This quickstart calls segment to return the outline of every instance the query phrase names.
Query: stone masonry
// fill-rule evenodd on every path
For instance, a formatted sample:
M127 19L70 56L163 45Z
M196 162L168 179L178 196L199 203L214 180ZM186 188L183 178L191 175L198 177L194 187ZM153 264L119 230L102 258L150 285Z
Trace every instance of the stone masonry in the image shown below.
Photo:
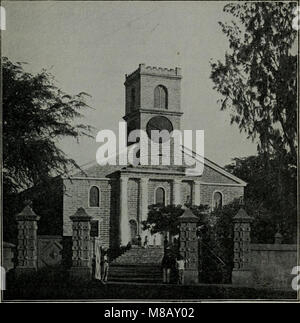
M154 239L149 233L142 231L142 221L147 219L148 206L156 203L156 194L158 187L164 190L165 204L205 204L212 208L214 204L214 193L219 192L222 196L222 205L243 197L246 183L225 171L222 167L205 158L204 163L204 171L201 176L191 177L185 175L185 166L179 167L174 165L166 166L162 165L154 166L100 166L95 162L89 164L84 167L84 172L76 172L70 173L69 177L64 179L63 226L63 236L72 236L72 222L70 218L78 208L83 207L93 220L97 220L99 225L99 239L105 247L114 248L134 241L136 237L130 236L135 232L144 239L147 235L150 243L162 244L162 240L159 236ZM166 118L172 123L173 129L181 129L181 117L183 113L181 106L181 84L182 74L180 68L169 69L157 67L149 67L144 64L140 64L137 70L125 77L125 114L124 119L127 123L130 130L139 129L146 130L147 124L152 117L159 116ZM162 86L166 89L167 101L166 108L160 109L154 107L154 94L156 86ZM95 186L100 190L100 204L96 207L90 207L89 202L90 189ZM185 153L182 151L177 151L176 155ZM192 159L198 158L194 153ZM133 226L137 226L136 232Z

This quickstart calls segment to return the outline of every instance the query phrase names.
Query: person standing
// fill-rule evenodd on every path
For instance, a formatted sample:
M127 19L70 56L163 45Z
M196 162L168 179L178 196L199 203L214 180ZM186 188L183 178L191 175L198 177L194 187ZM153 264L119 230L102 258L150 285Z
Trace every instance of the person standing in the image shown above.
M164 238L164 249L166 250L168 247L169 243L166 235Z
M107 282L108 278L109 263L108 258L108 253L106 249L104 249L102 261L102 280L103 282Z
M143 246L145 249L148 248L148 236L145 236L144 245Z
M142 245L142 240L140 235L138 235L137 242L138 246L141 247Z
M185 262L182 256L178 256L176 261L176 265L178 274L178 284L183 285L184 283L184 274L185 266Z
M171 257L170 250L167 249L164 256L162 261L163 279L163 283L165 283L169 284L171 279L171 275L172 261Z

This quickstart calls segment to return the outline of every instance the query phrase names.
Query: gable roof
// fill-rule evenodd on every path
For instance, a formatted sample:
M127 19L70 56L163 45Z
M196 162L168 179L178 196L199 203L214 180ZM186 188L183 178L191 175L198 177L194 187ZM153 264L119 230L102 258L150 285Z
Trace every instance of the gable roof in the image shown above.
M219 173L231 179L239 184L243 186L247 186L247 182L246 182L234 175L225 170L225 169L214 162L205 157L203 157L186 147L182 146L183 148L183 152L186 152L190 154L190 156L191 156L195 158L199 161L202 162L204 159L204 166L206 165L213 169Z
M209 159L201 156L195 152L184 146L180 146L182 147L181 151L183 154L187 154L191 157L202 163L204 162L204 167L206 166L212 169L222 175L235 182L239 186L246 186L247 184L246 182L225 170L225 169ZM82 177L90 177L84 173L93 168L100 167L103 169L103 173L108 175L115 172L123 170L127 170L129 171L134 169L130 164L126 165L106 165L102 166L97 163L97 161L92 161L81 166L82 171L77 170L79 169L74 169L70 172L69 177L73 178L77 176ZM130 146L131 148L135 148L140 144L136 143ZM167 174L171 173L169 169L164 172ZM117 158L121 154L117 154L117 156L111 156ZM127 150L122 152L122 154L127 153ZM161 170L160 169L160 173L165 171Z

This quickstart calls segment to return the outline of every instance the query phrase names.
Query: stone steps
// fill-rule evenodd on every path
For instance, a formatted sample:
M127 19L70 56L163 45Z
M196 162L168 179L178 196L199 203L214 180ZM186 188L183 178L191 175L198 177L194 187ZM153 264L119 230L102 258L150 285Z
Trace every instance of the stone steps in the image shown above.
M152 264L160 264L162 260L164 251L162 247L158 247L140 248L136 248L136 247L129 250L119 257L112 262L112 265L125 265Z
M126 265L122 266L112 265L109 271L109 281L113 281L142 282L154 282L158 283L162 281L162 272L160 266L140 266L142 265L132 266Z
M142 248L134 247L116 259L110 264L109 275L109 281L118 282L139 282L162 283L162 276L161 263L163 256L164 251L162 247L156 247Z

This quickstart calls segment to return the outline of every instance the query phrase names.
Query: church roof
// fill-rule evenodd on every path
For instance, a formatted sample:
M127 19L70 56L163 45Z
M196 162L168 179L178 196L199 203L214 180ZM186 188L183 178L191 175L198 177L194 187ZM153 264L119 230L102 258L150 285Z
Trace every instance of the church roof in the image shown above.
M81 168L82 170L81 172L76 169L70 172L69 177L74 178L80 177L81 178L87 177L100 178L109 178L113 174L117 172L146 173L156 173L168 175L172 174L185 175L184 170L186 166L173 167L169 167L163 166L164 167L150 166L141 166L135 167L129 164L127 165L107 165L101 166L95 161L83 165ZM208 171L207 168L208 168L220 174L220 178L222 176L228 180L232 185L241 186L245 186L248 184L246 182L235 176L227 171L222 167L205 157L202 157L193 151L186 147L182 146L182 153L187 154L193 158L197 159L199 162L204 163L204 174L198 177L201 181L208 182L205 175ZM223 184L227 185L225 179ZM137 143L130 146L138 145ZM120 154L115 157L119 158ZM215 184L213 182L208 184ZM218 184L220 184L218 180Z
M247 184L246 182L234 175L225 170L225 169L214 162L205 157L203 157L199 155L193 151L188 148L185 147L183 149L185 148L185 152L187 152L192 156L200 161L204 160L204 165L206 165L210 167L221 174L225 176L242 185L242 186L246 186Z

